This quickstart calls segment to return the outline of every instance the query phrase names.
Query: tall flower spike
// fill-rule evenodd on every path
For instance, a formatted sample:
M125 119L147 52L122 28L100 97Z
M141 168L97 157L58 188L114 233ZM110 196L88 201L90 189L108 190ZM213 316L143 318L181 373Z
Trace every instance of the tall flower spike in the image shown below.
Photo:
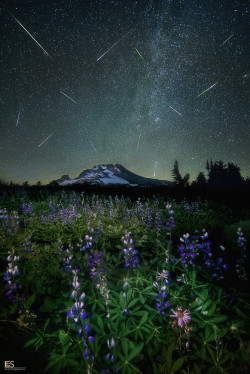
M94 360L94 356L88 346L88 341L92 342L96 340L91 334L91 328L88 324L88 317L84 307L85 292L80 293L80 285L77 274L79 270L75 269L76 270L72 270L73 278L72 284L73 288L71 295L74 300L74 303L70 310L67 312L67 316L74 321L74 326L77 330L79 339L83 344L85 348L83 355L88 361L90 359Z
M8 262L8 266L5 273L4 272L4 277L3 277L6 282L5 289L6 287L6 294L9 299L13 304L17 302L21 304L20 305L21 309L23 309L23 304L22 304L24 300L25 299L23 295L20 295L20 290L22 289L22 285L20 283L18 279L18 277L20 274L19 268L17 264L19 260L19 256L15 256L15 250L13 249L10 251L8 251L8 255L7 260Z
M124 237L122 238L124 247L123 249L123 253L125 258L125 267L130 268L137 268L137 264L139 263L139 258L135 255L137 255L138 251L134 249L133 240L132 236L131 238L131 233L129 232L130 233L126 233Z

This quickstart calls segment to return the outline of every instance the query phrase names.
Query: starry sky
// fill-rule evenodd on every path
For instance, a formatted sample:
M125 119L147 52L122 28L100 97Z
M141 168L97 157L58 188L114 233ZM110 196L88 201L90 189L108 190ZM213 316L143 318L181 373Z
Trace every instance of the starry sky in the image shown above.
M207 159L233 162L239 166L244 177L250 176L249 69L249 51L247 41L248 0L242 0L73 0L3 0L0 5L0 177L6 181L35 183L39 181L46 183L67 173L70 177L77 177L83 170L99 164L119 163L134 173L147 177L172 180L171 172L176 158L179 162L180 174L189 173L192 181L200 171L206 172L205 165Z

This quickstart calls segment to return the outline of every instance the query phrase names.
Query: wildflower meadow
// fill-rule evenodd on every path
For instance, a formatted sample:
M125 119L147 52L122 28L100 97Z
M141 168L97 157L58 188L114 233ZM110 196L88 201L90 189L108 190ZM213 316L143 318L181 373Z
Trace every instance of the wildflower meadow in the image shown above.
M219 207L207 199L191 201L158 196L135 198L101 195L62 190L51 193L41 190L32 195L22 187L13 192L2 193L0 204L1 305L0 312L1 326L0 335L5 347L2 352L2 360L15 360L15 366L24 366L27 372L45 373L148 374L175 374L250 373L250 301L247 285L249 274L249 247L250 221L231 210Z

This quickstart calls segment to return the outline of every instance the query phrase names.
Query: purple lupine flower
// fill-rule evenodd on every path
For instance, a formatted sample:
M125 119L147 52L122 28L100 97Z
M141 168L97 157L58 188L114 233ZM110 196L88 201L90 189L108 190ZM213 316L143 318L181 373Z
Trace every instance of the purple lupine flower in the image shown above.
M84 252L91 248L92 248L93 244L93 240L92 236L86 235L85 236L85 244L82 239L83 238L79 238L79 243L77 243L77 245L78 249L82 252Z
M158 234L162 228L162 221L160 213L160 211L156 211L155 216L155 229Z
M107 279L105 274L104 273L106 269L105 268L102 263L103 255L101 252L94 252L96 253L90 255L88 258L88 265L91 269L90 272L90 276L93 278L97 288L99 290L105 301L106 308L107 314L107 318L110 318L109 302L110 302L109 296L110 292L107 285Z
M8 298L13 304L17 302L19 303L21 308L23 308L22 302L25 300L24 295L20 295L19 293L22 288L22 286L18 279L19 274L20 276L20 271L18 266L17 264L19 260L19 256L15 256L15 250L13 249L10 251L8 251L8 255L7 259L8 263L8 266L5 273L3 278L6 282L5 288L7 292L6 293L6 294Z
M154 282L153 285L157 290L159 295L155 296L156 306L156 310L160 312L161 312L162 316L165 316L167 307L170 307L170 303L167 299L168 295L166 291L168 283L168 278L169 274L167 270L162 270L162 272L158 273L157 274L157 278L158 282Z
M209 241L208 234L204 229L203 231L203 235L201 235L201 243L198 243L198 248L201 253L203 253L203 260L205 264L207 267L211 267L213 264L211 248L210 249L211 242ZM199 236L197 230L196 232L196 239L200 240L199 239Z
M58 239L58 255L61 256L62 256L63 249L63 245L61 239Z
M21 252L24 253L30 253L32 252L31 245L32 247L31 237L30 233L25 239L23 245L22 243L22 248Z
M184 234L182 238L180 238L181 244L179 247L180 255L182 259L181 262L186 268L189 265L194 265L194 259L196 256L196 243L195 241L190 239L190 235L187 233L188 234Z
M168 210L169 218L167 220L166 225L166 229L168 233L170 233L172 229L176 227L175 224L175 222L173 216L175 212L172 209L171 205L167 203L166 208Z
M124 278L123 289L124 290L123 297L126 301L127 304L127 291L128 283L126 278ZM126 316L128 315L128 308L125 308L123 311L123 315Z
M137 264L139 263L139 258L135 255L139 252L138 251L134 249L133 242L133 240L130 235L131 235L130 231L128 234L127 232L123 238L122 238L124 246L123 251L123 252L125 259L125 267L133 268L137 268Z
M203 263L209 268L213 271L212 276L217 278L218 279L223 279L224 277L223 273L227 268L227 264L223 264L223 261L221 257L217 258L218 259L213 259L212 252L210 247L211 243L209 240L209 236L207 232L203 228L203 233L199 239L199 237L197 230L195 238L197 243L197 247L199 251L199 254L203 254L203 256L202 263ZM221 250L225 252L225 248L222 246L220 246ZM198 240L201 239L201 242Z
M88 323L88 316L85 310L85 302L84 304L85 297L85 293L80 291L81 285L80 286L78 275L79 269L74 269L76 270L72 270L73 278L72 284L73 288L71 295L74 300L74 303L70 310L67 312L67 316L74 321L74 326L78 333L78 338L83 344L85 348L83 355L88 361L90 359L94 360L94 356L88 346L88 341L93 342L96 340L91 334L91 328Z
M106 360L111 362L112 363L114 362L114 358L113 349L115 346L115 341L113 337L109 340L108 338L107 341L107 345L109 349L109 351L107 355L106 356Z
M62 261L66 271L71 271L72 269L72 265L73 255L72 253L73 247L71 243L69 243L68 247L65 252L65 257L62 258Z
M103 254L100 252L95 252L94 254L90 254L90 255L88 258L88 267L90 267L91 268L90 275L93 279L94 278L97 276L98 276L102 275L105 270L105 268L106 267L102 266L101 267ZM98 283L98 278L97 281Z
M178 306L177 311L172 310L173 314L174 315L170 315L170 317L175 318L177 318L178 322L178 326L182 328L184 327L182 326L189 324L191 321L190 311L189 313L186 308L183 312L181 307L179 307Z
M246 240L242 231L241 228L238 228L237 233L238 236L237 243L240 250L240 256L238 260L237 258L236 270L239 278L243 278L243 279L247 280L246 271L244 267L246 258Z
M15 211L11 211L9 214L8 212L6 208L2 210L0 210L0 226L10 235L14 234L20 227L19 217L17 212Z

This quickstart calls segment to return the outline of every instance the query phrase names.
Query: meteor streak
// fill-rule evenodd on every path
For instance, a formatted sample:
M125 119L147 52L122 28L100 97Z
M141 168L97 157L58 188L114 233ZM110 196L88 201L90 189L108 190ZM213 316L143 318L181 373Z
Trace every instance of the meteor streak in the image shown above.
M19 123L19 120L21 113L22 112L21 107L20 107L17 118L16 125L17 127Z
M224 41L221 45L222 46L223 45L235 35L236 34L232 34L231 36Z
M53 132L38 146L39 147L43 144L53 135L55 131Z
M135 48L138 54L141 58L143 61L144 59L138 50Z
M137 150L138 152L140 140L141 136L141 132L140 132L138 141L137 146Z
M105 52L99 57L97 58L97 62L98 61L103 57L114 47L123 39L132 31L135 29L132 29L123 36L116 42Z
M70 100L77 104L77 102L67 95L61 91L59 92L62 94Z
M210 87L201 93L196 97L198 97L202 95L206 92L214 87L218 82L217 82Z
M180 113L175 109L169 105L169 107L179 115L182 116L182 114Z
M89 139L89 142L95 151L97 153L98 153L95 147L91 141Z
M154 169L153 177L154 176L155 178L156 174L156 168L157 162L155 162Z
M52 59L52 58L49 54L41 45L29 32L21 23L18 19L17 19L11 14L14 19L26 32L36 43L45 53L48 56Z

